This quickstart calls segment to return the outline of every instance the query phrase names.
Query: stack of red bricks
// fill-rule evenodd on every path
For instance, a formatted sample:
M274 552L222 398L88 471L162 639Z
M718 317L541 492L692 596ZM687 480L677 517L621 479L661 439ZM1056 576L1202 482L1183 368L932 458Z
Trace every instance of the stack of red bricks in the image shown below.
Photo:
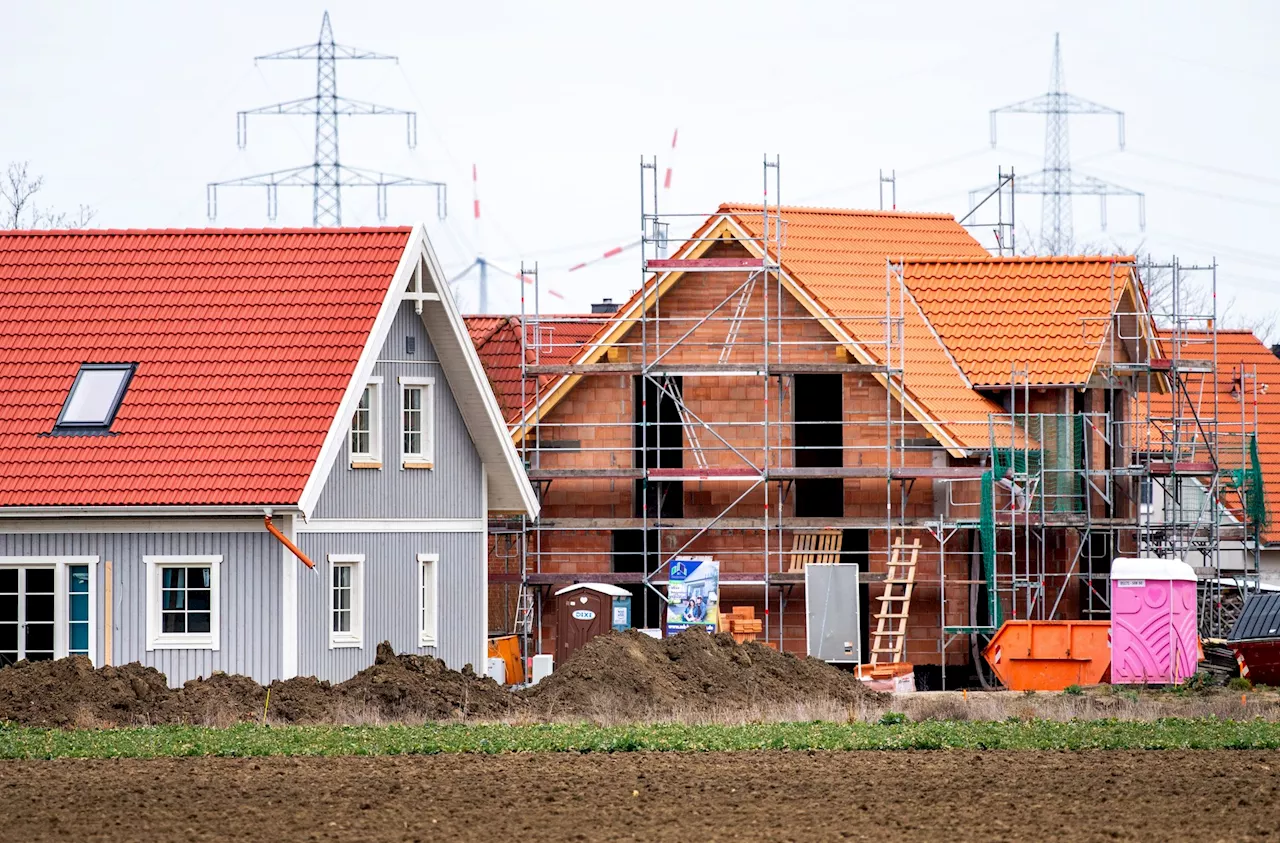
M755 610L753 606L735 606L730 614L721 613L722 629L731 633L735 641L740 644L749 641L754 641L759 633L763 632L763 621L755 618Z

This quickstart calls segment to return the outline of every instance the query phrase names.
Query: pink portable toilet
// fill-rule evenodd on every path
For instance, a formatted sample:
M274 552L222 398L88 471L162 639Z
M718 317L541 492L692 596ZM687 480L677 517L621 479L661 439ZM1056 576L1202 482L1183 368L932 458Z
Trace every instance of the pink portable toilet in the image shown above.
M1182 561L1156 558L1122 559L1114 560L1111 571L1111 643L1112 649L1111 680L1113 684L1177 684L1194 675L1199 657L1196 575L1191 567Z

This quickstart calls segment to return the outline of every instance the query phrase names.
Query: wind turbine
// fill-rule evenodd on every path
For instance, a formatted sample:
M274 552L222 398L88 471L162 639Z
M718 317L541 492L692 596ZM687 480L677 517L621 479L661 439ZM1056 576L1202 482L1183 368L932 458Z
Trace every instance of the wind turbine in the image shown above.
M475 272L477 281L478 297L477 313L486 314L490 312L490 300L489 277L490 270L520 280L529 286L535 282L530 276L501 268L484 257L484 251L481 220L481 208L478 192L478 166L473 162L472 171L473 201L473 218L476 248L476 257L464 269L447 282L456 293L464 282ZM557 299L564 300L564 296L555 289L546 289L547 294Z

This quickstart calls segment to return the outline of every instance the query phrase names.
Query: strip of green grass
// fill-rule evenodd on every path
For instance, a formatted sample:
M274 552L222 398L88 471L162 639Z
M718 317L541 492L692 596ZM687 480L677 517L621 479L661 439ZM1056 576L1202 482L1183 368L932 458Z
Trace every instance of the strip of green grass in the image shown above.
M798 750L1004 749L1009 750L1169 749L1280 749L1280 722L1166 719L1157 721L993 722L932 721L896 724L837 724L828 722L731 726L646 725L606 727L582 725L442 725L363 727L263 727L244 725L225 729L175 726L102 730L39 729L0 724L0 759L17 759L224 756L358 756L457 753Z

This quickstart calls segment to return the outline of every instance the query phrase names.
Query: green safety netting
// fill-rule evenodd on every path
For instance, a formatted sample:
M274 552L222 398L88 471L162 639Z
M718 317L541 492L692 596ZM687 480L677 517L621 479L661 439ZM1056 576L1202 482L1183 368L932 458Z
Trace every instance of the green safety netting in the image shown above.
M983 573L987 586L987 596L989 611L989 624L993 627L999 627L1001 623L998 595L996 587L996 538L994 508L994 493L995 475L989 470L983 473L981 485L980 520L980 535L982 547Z
M1230 488L1242 490L1245 504L1245 514L1248 522L1259 531L1268 523L1263 477L1258 452L1256 435L1251 435L1248 441L1248 467L1231 471L1226 483Z

